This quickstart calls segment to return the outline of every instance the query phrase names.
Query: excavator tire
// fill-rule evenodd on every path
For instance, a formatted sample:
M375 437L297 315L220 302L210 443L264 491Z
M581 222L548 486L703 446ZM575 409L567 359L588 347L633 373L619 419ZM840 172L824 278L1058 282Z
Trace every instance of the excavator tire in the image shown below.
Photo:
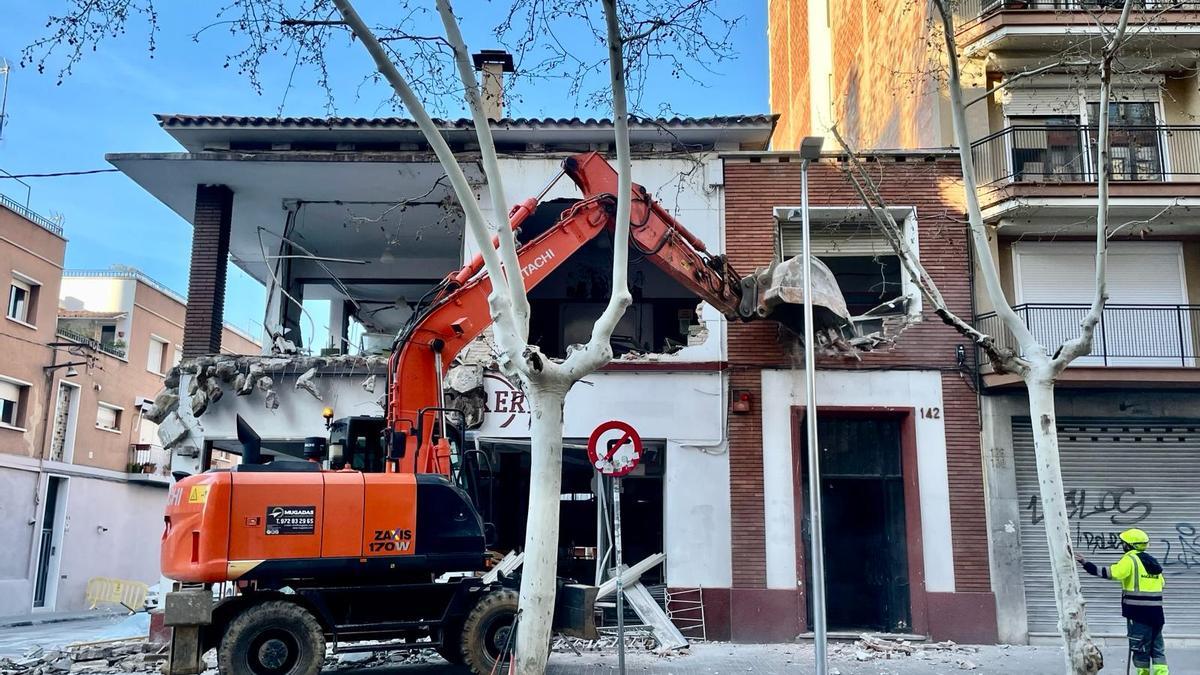
M477 675L490 675L503 651L506 659L510 657L515 646L515 637L512 633L512 625L517 612L518 595L514 590L502 589L486 594L474 607L463 624L461 643L462 662Z
M250 607L230 621L218 648L218 669L224 675L318 675L324 660L326 645L321 625L309 611L293 602L272 600Z

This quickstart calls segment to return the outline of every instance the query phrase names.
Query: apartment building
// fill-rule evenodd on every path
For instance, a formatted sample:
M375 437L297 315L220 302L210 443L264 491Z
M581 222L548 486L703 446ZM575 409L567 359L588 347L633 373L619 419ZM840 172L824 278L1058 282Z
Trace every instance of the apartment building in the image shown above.
M86 609L85 592L89 579L104 577L158 583L157 536L146 536L159 530L169 480L169 458L157 438L156 427L140 414L158 393L181 348L186 300L134 269L81 272L62 271L66 243L61 226L4 197L0 208L0 265L8 290L6 316L0 336L0 412L0 515L0 537L7 543L0 558L0 616ZM227 326L222 337L227 350L258 354L259 344Z
M1108 301L1092 353L1071 366L1060 378L1057 398L1062 466L1076 548L1095 560L1117 555L1116 533L1132 524L1147 530L1170 578L1168 637L1200 635L1200 579L1194 559L1200 504L1190 486L1200 483L1200 371L1196 370L1197 299L1200 295L1200 255L1194 206L1199 195L1196 47L1200 44L1200 3L1134 0L1128 41L1122 47L1109 108L1110 179ZM966 0L955 4L955 37L963 67L967 120L983 212L1008 300L1050 350L1075 334L1093 293L1095 233L1099 81L1092 63L1124 4L1083 0ZM826 134L834 122L860 149L953 147L944 78L935 77L940 37L931 28L929 3L771 1L771 107L782 116L774 148L793 147L804 134ZM1021 383L982 366L979 379L992 586L1001 641L1033 642L1058 636L1040 508L1028 405ZM1123 636L1117 597L1104 582L1084 577L1089 623L1098 635ZM975 321L981 329L1008 341L982 289L975 288ZM788 54L798 47L808 56L806 75L789 65Z

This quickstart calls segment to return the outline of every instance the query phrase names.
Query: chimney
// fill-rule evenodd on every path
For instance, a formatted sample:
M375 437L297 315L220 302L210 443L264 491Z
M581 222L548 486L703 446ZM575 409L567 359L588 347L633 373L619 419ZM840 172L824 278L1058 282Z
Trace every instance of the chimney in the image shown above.
M514 62L511 54L503 50L483 50L472 55L473 62L476 69L482 73L483 108L488 119L494 121L503 117L504 72L514 72Z

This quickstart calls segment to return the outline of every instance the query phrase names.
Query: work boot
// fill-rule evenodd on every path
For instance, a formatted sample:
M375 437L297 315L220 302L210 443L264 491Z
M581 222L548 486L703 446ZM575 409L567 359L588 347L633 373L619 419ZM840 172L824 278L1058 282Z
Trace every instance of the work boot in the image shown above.
M1152 667L1152 675L1168 675L1168 664L1154 664Z
M1150 667L1135 666L1134 669L1136 675L1152 675Z

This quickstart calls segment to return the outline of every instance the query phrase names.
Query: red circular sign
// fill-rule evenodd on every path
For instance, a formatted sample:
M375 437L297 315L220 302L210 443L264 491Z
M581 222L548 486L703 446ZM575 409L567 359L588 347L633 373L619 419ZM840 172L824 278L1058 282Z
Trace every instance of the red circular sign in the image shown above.
M589 459L595 468L605 475L616 477L628 475L637 466L643 451L642 440L634 428L626 422L614 420L600 424L592 433L588 442L588 453ZM604 449L598 449L602 439L604 440Z

